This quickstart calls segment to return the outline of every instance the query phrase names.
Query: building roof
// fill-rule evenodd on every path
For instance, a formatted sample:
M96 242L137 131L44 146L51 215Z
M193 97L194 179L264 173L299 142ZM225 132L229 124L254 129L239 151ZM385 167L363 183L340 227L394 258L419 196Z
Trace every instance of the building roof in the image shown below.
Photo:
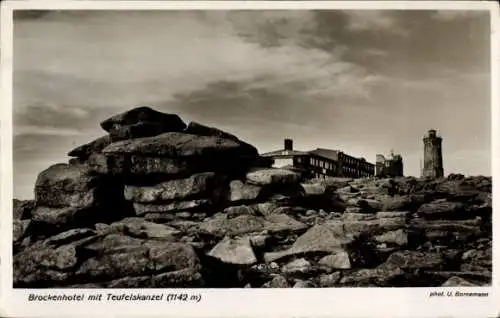
M309 154L306 152L292 150L288 150L282 149L280 150L278 150L261 154L262 157L284 157L286 158L296 156L301 156Z
M309 153L331 160L337 161L338 159L338 155L340 151L321 148L317 148L317 149L310 151Z
M317 149L308 152L292 150L288 150L282 149L274 151L261 154L262 157L283 158L291 158L297 156L302 156L313 155L334 161L338 161L339 154L342 151L322 148L315 148ZM365 160L363 160L369 164L373 164ZM356 159L362 160L365 158L357 158Z

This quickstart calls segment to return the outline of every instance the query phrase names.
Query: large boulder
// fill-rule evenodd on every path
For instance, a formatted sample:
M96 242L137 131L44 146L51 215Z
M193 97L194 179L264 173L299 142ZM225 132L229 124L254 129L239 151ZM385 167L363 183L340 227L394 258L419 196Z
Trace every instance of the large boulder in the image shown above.
M190 134L204 136L213 136L222 138L237 141L241 141L236 136L221 130L217 128L208 126L195 122L190 122L184 132Z
M257 153L257 151L254 147L249 144L242 141L236 136L229 133L216 128L204 125L194 122L190 122L184 132L190 134L204 136L211 136L218 137L235 141L241 143L250 148L254 148Z
M436 185L436 194L441 197L446 198L450 200L457 201L466 201L472 199L478 195L481 191L478 186L475 182L471 182L471 179L449 179Z
M152 186L143 186L125 185L125 199L136 202L146 203L167 201L174 200L184 200L197 197L207 197L212 198L218 192L222 192L221 188L223 185L222 181L224 178L212 172L195 174L187 178L178 179L166 181Z
M268 168L270 169L256 169L247 173L246 178L249 183L262 186L267 185L291 185L299 183L301 178L299 174L288 170L282 169Z
M337 253L339 252L341 248L346 246L353 242L353 238L340 235L335 231L331 229L328 225L315 225L297 239L289 249L281 251L265 253L264 258L266 262L272 262L282 258L296 255L300 255L314 252Z
M43 205L53 207L89 207L95 205L98 201L98 193L96 192L102 181L98 176L94 175L90 169L85 165L70 165L61 163L53 165L40 173L36 181L35 188L35 200L38 205Z
M56 284L64 284L72 275L72 270L77 264L77 259L76 250L74 245L63 245L57 248L43 244L38 242L16 254L13 259L13 282L15 287L50 287Z
M112 141L110 135L105 135L94 140L86 144L77 147L72 150L67 155L71 157L76 157L81 160L86 161L92 154L96 154L101 153L104 148L111 144Z
M401 217L395 217L393 218L377 218L354 220L333 220L325 222L323 226L328 228L330 232L334 233L338 236L355 237L373 237L392 231L406 228L406 219Z
M109 136L113 142L118 141L136 138L155 136L165 132L171 131L171 127L165 128L162 123L140 122L139 123L128 125L124 125L114 124L109 131Z
M257 157L256 151L233 140L212 136L201 136L176 132L169 132L157 136L120 141L110 145L102 151L106 154L134 154L152 157L167 157L171 158L184 157L195 157L220 158L228 156L232 158L245 157Z
M148 241L135 245L124 246L119 250L109 253L100 254L86 260L81 264L75 274L82 279L89 281L110 280L130 276L136 276L156 274L179 271L188 269L196 272L201 269L198 257L194 249L190 245L181 243L156 241Z
M491 232L485 229L479 220L419 220L418 219L410 221L408 228L411 235L411 241L415 243L426 241L442 244L463 243L469 242L475 238L480 237L488 237Z
M465 213L466 205L460 202L452 202L440 199L429 203L424 204L418 209L417 213L421 216L426 219L441 219L445 218L458 219L466 217Z
M106 131L110 132L118 127L134 126L138 128L129 129L132 132L140 133L132 138L141 137L146 137L139 134L144 133L147 135L150 130L151 129L155 132L165 132L182 131L187 127L178 115L159 112L148 107L138 107L111 117L100 123L101 127ZM152 128L143 128L145 127L152 127Z
M256 200L263 197L264 192L263 187L255 185L243 183L242 181L238 180L232 180L229 185L229 201L233 203L242 202L247 202Z
M91 160L93 168L100 173L106 173L130 176L163 175L174 177L187 176L197 172L211 171L220 172L228 172L240 175L240 170L247 170L248 166L258 155L255 149L233 140L212 136L203 136L174 132L169 132L152 137L131 139L113 143L103 150L104 157L97 156Z
M106 213L98 209L90 208L66 207L53 208L53 207L37 206L33 212L31 225L33 234L44 237L59 233L67 230L82 227L88 227L99 222L106 222L110 220L110 215L106 215Z
M138 155L108 154L94 154L89 157L88 164L92 170L99 174L108 175L129 177L130 182L141 181L144 176L167 176L182 177L191 175L193 173L203 171L204 169L201 164L197 165L197 160L181 158L155 157L151 157Z

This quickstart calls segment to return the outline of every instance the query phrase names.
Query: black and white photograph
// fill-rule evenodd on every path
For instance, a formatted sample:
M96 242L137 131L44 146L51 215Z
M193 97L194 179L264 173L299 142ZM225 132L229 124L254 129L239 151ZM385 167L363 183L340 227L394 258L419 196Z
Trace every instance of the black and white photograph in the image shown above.
M428 287L492 287L493 216L492 51L491 10L401 9L251 9L107 10L54 9L13 10L12 61L12 200L11 288L36 290L51 289L323 289Z

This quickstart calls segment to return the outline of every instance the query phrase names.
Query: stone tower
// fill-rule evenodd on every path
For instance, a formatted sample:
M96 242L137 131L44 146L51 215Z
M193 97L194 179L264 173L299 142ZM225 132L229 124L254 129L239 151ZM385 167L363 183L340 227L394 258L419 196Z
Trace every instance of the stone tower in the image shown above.
M423 139L424 145L424 163L422 172L422 176L424 177L439 178L444 176L442 154L442 138L436 134L436 130L430 129L428 133Z

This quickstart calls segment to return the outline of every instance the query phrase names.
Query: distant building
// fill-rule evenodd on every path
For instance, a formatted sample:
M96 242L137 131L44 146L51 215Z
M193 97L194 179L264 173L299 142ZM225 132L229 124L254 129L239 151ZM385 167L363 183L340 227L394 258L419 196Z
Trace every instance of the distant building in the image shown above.
M381 177L392 177L403 176L403 160L400 154L395 155L391 152L390 156L387 158L381 154L376 154L376 165L375 163L376 170L375 175Z
M375 176L375 166L371 163L367 162L364 158L358 158L348 155L341 151L321 148L306 152L302 151L297 151L293 149L293 141L290 139L285 139L284 144L284 149L262 154L262 157L272 158L274 162L273 166L275 167L291 169L301 173L304 177L311 178L340 177L344 177L357 178Z
M424 165L422 171L422 177L439 178L444 176L443 164L442 153L442 138L438 136L436 130L431 129L423 139L424 145Z

